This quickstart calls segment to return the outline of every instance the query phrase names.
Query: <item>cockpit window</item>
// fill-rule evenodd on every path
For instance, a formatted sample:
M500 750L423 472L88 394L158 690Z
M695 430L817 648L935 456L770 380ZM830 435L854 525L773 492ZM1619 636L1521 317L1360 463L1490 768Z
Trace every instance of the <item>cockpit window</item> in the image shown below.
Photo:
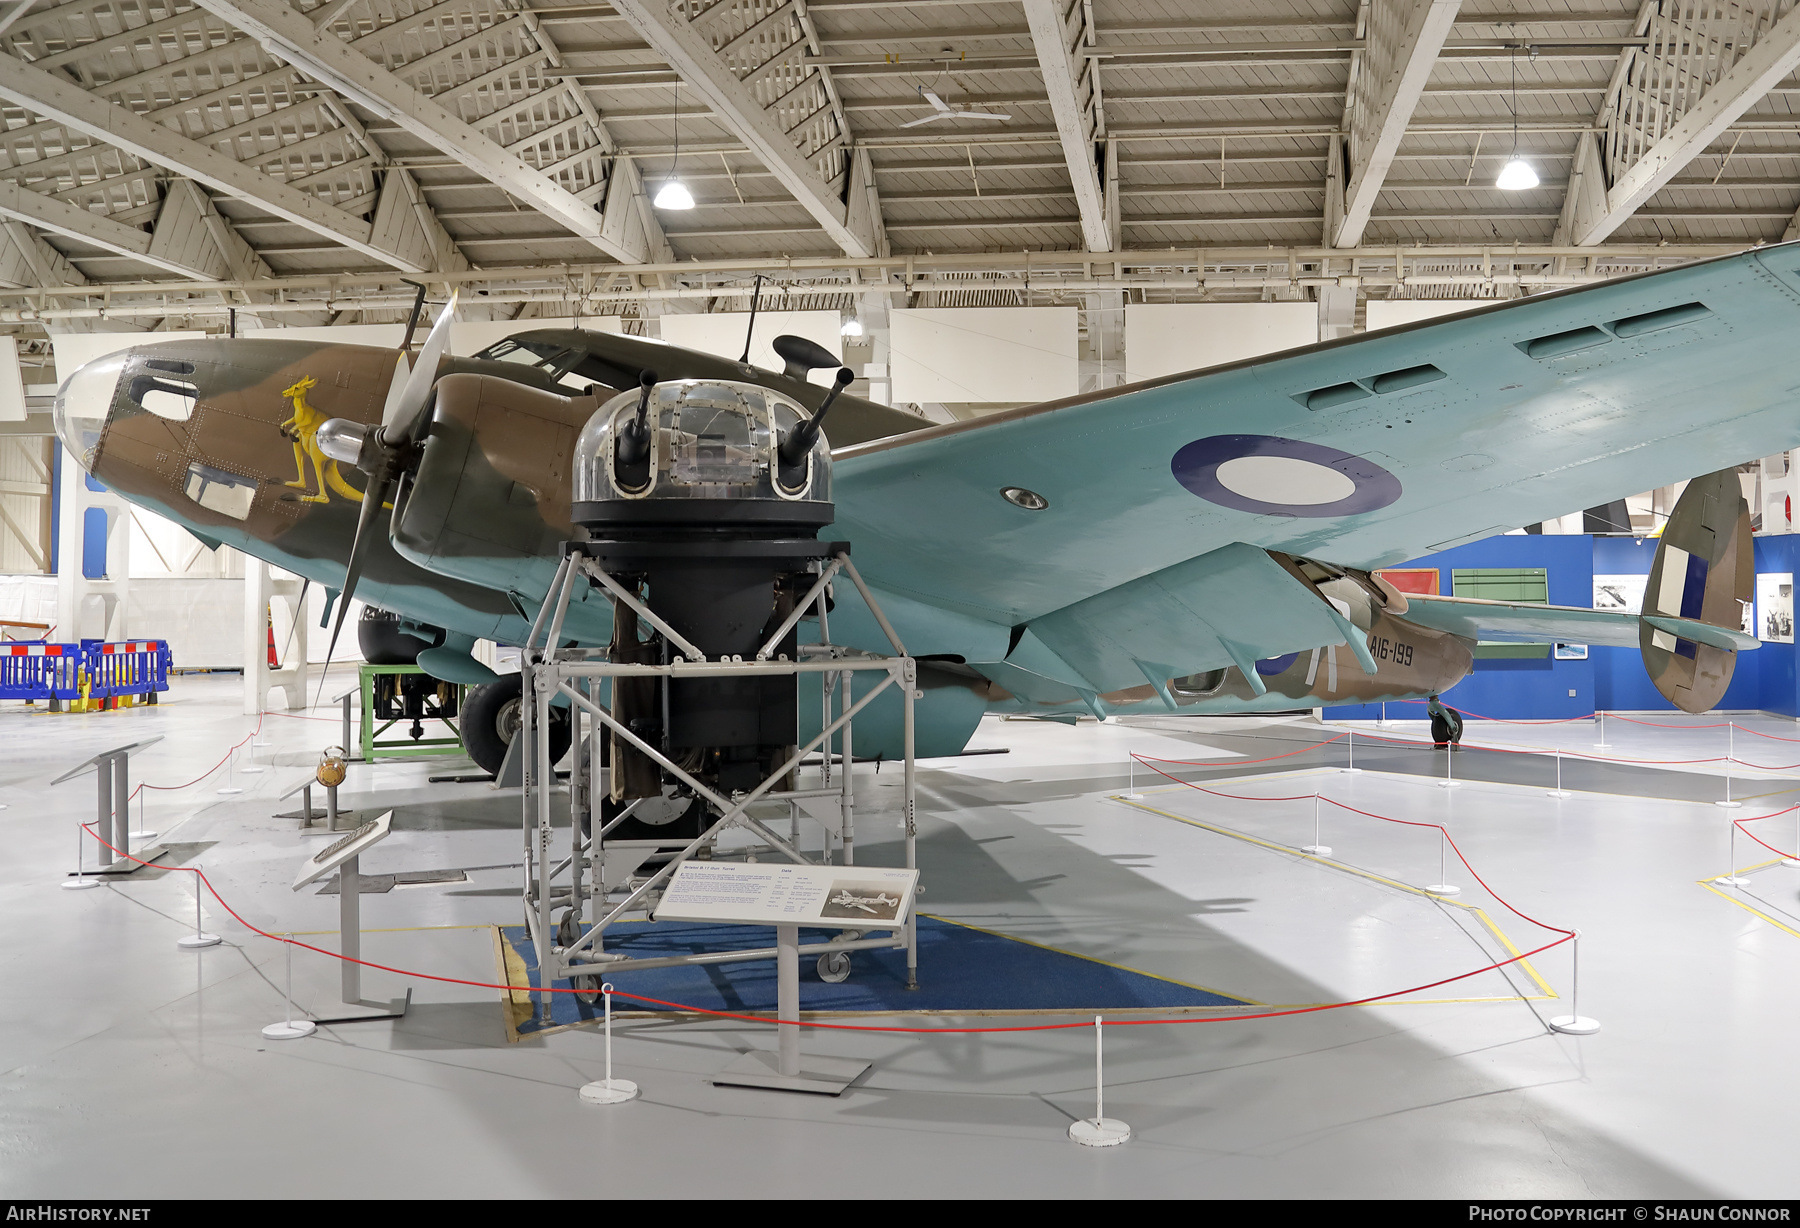
M546 372L560 385L575 391L585 391L591 380L583 378L573 371L584 354L562 345L518 340L509 338L487 348L475 356L481 359L530 365Z
M560 341L536 340L527 336L503 339L474 356L479 359L530 364L546 371L562 386L583 392L590 384L598 384L611 389L626 389L637 387L640 371L636 366L628 368L606 360L588 350L573 348Z

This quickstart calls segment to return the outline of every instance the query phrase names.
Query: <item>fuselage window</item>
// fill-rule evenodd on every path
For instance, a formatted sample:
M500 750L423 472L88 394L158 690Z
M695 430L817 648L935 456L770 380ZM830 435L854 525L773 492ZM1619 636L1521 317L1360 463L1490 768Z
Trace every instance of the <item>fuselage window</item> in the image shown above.
M1186 697L1202 697L1211 695L1219 691L1225 680L1227 671L1223 668L1169 679L1169 688L1175 695Z
M257 486L254 480L195 462L189 466L184 490L188 498L202 507L239 520L247 519L255 497Z

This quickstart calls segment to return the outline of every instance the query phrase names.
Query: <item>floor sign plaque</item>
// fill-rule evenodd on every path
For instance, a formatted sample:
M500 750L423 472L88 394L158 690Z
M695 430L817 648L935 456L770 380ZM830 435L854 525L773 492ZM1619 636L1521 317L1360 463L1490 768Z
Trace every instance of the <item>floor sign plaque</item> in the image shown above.
M711 921L750 924L805 925L866 929L904 927L917 880L917 870L848 866L816 866L793 864L703 862L689 861L678 867L656 911L656 920Z

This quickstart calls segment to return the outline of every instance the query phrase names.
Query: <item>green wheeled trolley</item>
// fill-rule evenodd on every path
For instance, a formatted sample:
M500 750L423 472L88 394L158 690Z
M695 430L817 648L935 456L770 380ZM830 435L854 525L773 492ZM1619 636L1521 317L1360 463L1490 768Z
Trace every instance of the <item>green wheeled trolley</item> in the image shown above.
M463 753L461 730L458 724L466 686L433 678L415 665L387 665L363 664L358 671L361 707L360 749L363 762L384 758L451 756ZM447 728L450 736L425 737L427 721L437 722ZM407 725L402 737L385 736L397 725Z

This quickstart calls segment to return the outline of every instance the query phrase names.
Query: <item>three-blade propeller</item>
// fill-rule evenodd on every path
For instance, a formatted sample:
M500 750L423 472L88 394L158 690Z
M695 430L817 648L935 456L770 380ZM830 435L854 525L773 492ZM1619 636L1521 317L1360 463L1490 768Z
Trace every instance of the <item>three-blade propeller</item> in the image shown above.
M416 447L429 425L433 404L433 390L441 360L448 351L450 331L457 307L457 296L454 292L431 330L415 364L409 366L404 349L397 356L395 371L378 428L359 428L338 420L320 427L320 435L357 441L355 458L343 454L335 458L354 463L368 475L325 663L328 669L362 571L372 536L372 526L379 512L404 479ZM333 453L322 438L321 449Z

